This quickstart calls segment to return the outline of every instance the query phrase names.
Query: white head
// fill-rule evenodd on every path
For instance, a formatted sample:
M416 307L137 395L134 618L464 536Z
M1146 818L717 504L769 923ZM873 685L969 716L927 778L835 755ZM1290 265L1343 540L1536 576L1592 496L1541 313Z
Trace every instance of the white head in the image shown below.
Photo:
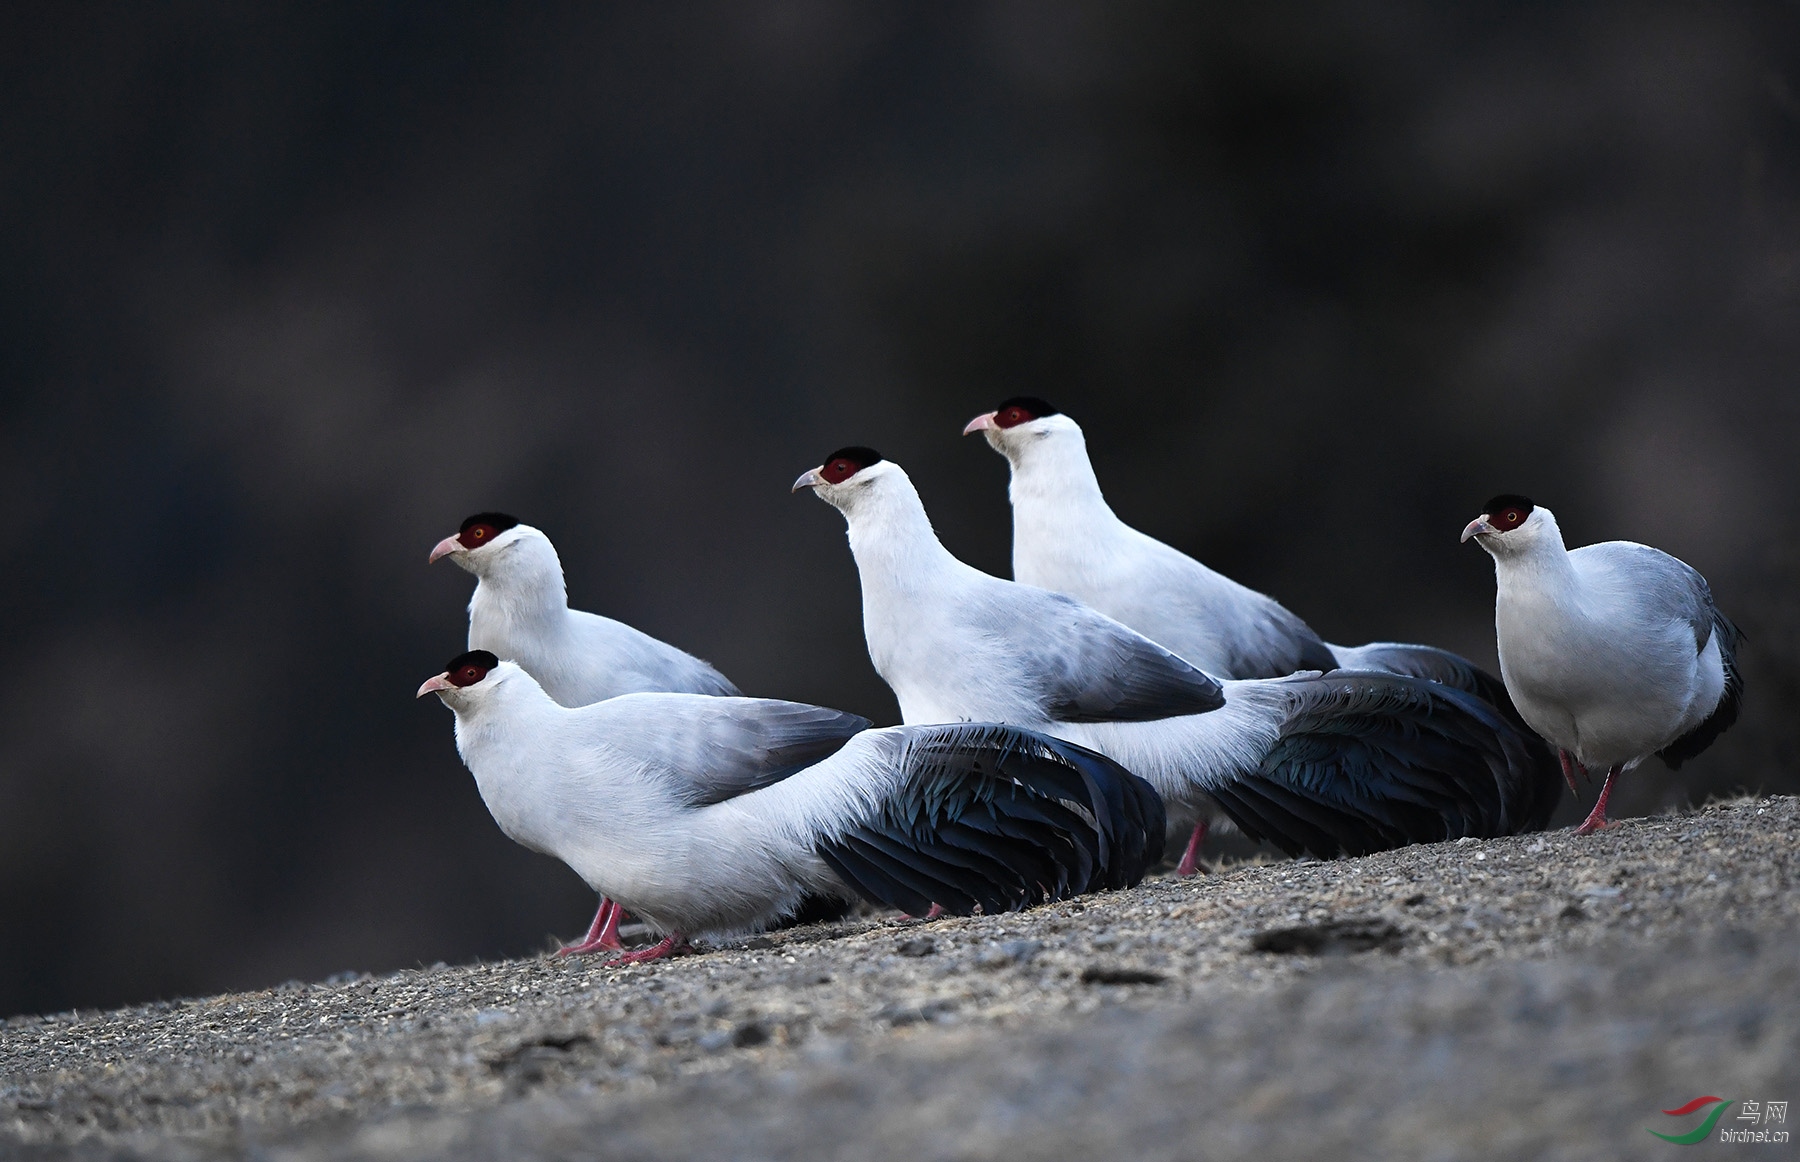
M1550 510L1536 505L1526 497L1516 494L1502 494L1488 501L1480 515L1466 526L1461 535L1462 543L1475 537L1480 546L1497 559L1507 559L1549 545L1562 549L1561 533Z
M1078 424L1046 401L1031 396L1015 396L1004 401L993 411L975 417L963 429L964 436L980 431L994 449L1007 457L1015 470L1023 468L1048 451L1070 447L1085 450L1085 439Z
M505 669L523 673L511 663L501 663L497 656L487 650L470 650L451 659L443 672L424 681L414 697L422 697L428 693L437 693L445 704L456 711L482 704L506 679Z
M428 564L446 556L460 567L482 579L502 580L507 574L538 574L553 568L560 577L560 562L548 537L539 530L503 513L486 512L473 515L463 520L458 534L444 538L431 551Z
M921 505L910 479L898 465L886 460L874 449L862 446L848 446L833 452L821 465L802 474L794 483L792 492L809 487L823 500L837 508L850 520L893 508L896 503L904 504L909 497L913 506Z

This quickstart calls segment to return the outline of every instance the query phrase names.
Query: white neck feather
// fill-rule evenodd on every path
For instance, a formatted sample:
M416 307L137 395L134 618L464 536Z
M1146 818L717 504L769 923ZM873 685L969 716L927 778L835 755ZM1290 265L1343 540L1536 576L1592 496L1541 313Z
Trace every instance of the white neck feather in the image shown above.
M847 524L849 544L860 573L866 619L873 600L907 603L941 584L945 576L970 568L955 558L939 541L914 485L896 465L849 500L842 510Z
M515 638L518 632L556 624L567 615L566 585L559 557L547 538L529 535L499 549L503 556L477 572L478 583L470 602L471 643L479 636L486 640Z
M1013 570L1015 579L1066 591L1072 578L1085 577L1093 559L1108 557L1117 541L1132 534L1105 501L1089 458L1083 433L1073 422L1056 416L1061 425L1044 432L1018 436L1005 448L1012 471L1009 489L1013 519Z
M1488 548L1495 562L1497 584L1502 600L1512 593L1536 592L1552 596L1574 592L1578 587L1578 579L1554 515L1547 509L1538 507L1530 525L1505 535L1505 540Z

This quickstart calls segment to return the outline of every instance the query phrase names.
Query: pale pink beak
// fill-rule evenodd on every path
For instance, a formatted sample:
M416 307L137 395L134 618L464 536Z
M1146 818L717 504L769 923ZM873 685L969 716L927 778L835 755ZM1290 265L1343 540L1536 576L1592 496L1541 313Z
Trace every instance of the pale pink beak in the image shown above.
M1469 523L1463 531L1459 543L1465 543L1474 536L1494 533L1496 531L1489 522L1489 514L1485 513Z
M435 561L447 555L464 550L457 534L445 538L436 544L430 554L428 564L435 563Z
M449 678L449 673L445 672L428 679L423 683L416 693L415 698L422 697L428 693L452 689L456 688Z
M825 483L822 473L820 468L813 468L802 474L794 483L790 491L795 493L803 488L813 488Z
M978 416L968 422L962 432L964 436L980 431L989 430L998 430L996 420L997 412L989 412Z

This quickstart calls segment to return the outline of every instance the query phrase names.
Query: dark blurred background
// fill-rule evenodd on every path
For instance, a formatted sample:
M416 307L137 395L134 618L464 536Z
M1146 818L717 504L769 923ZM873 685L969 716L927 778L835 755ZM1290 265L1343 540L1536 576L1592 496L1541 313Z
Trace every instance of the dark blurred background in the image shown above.
M1283 600L1333 641L1430 640L1493 664L1491 565L1456 535L1490 493L1521 490L1555 509L1571 542L1639 538L1688 559L1750 636L1742 724L1676 777L1654 761L1624 782L1616 806L1637 813L1744 788L1796 791L1800 437L1800 10L1793 5L969 4L718 3L711 6L197 3L9 8L0 19L0 476L9 634L0 697L0 1014L208 992L334 972L527 953L582 930L594 901L570 871L501 837L456 758L448 711L412 691L461 647L470 577L425 555L473 509L509 510L551 533L575 599L710 658L746 690L896 717L861 643L857 584L837 514L787 485L837 444L872 443L912 471L950 548L991 572L1009 564L1005 463L959 426L1013 392L1045 395L1084 423L1108 497L1124 518Z

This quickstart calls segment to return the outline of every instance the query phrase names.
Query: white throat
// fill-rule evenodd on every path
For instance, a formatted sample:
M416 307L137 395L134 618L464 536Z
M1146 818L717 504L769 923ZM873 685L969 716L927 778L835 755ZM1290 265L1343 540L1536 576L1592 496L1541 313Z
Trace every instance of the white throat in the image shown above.
M871 590L891 591L896 595L913 595L938 583L945 572L965 568L940 542L911 480L897 465L847 498L842 510L846 520L850 547L859 569L867 610Z
M1083 433L1072 421L1062 420L1065 426L1021 437L1018 447L1007 453L1012 472L1009 490L1013 521L1013 575L1016 580L1087 597L1085 580L1117 555L1120 542L1133 539L1133 531L1119 519L1104 498L1088 454Z
M511 626L522 630L556 623L567 614L566 584L558 555L547 537L525 536L496 550L505 556L477 572L478 582L470 603L472 637L478 622L485 630Z

